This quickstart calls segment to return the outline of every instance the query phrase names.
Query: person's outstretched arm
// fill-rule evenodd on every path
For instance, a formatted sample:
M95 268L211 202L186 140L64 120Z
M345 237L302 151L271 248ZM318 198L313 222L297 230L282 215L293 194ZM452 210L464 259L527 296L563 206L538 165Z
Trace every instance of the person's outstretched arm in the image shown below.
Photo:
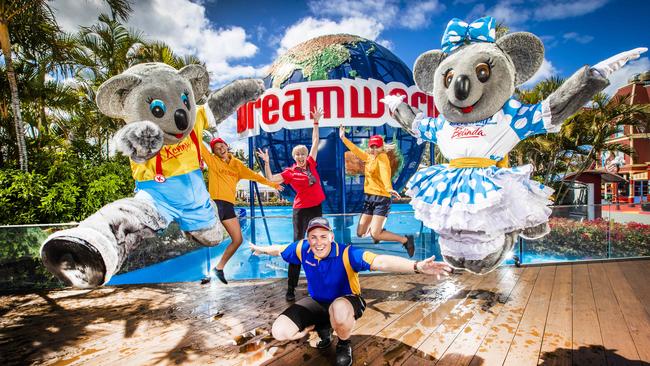
M376 270L395 273L414 273L416 268L418 272L429 275L432 275L439 279L452 273L452 268L444 262L436 262L434 256L421 261L415 261L391 255L377 255L372 262L370 266L370 270Z
M318 152L319 142L319 122L322 115L322 110L314 108L312 112L312 117L314 121L312 131L312 143L309 155L316 162Z
M266 254L272 256L280 256L283 251L287 248L287 245L278 245L264 246L260 246L252 244L250 244L250 248L253 252L254 255Z
M238 171L240 179L246 179L260 183L271 187L275 189L280 189L281 187L279 184L268 179L263 176L258 174L246 166L239 160L237 158Z
M272 174L270 166L269 158L268 149L263 150L258 148L257 154L264 162L264 173L266 177L270 182L279 183L285 182L281 174Z
M342 141L349 150L355 155L363 161L365 162L368 158L368 154L358 147L348 139L346 138L345 133L345 128L341 125L339 129L339 135Z

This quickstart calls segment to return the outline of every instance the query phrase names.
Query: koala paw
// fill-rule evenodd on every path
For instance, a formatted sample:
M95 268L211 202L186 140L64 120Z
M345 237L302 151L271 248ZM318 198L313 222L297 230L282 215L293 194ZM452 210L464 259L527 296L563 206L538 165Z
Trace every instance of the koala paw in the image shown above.
M253 79L253 81L257 89L254 94L253 100L255 100L257 99L265 92L266 88L262 79Z
M153 122L145 121L126 124L126 126L119 130L116 136L118 150L131 158L135 163L142 163L156 155L162 147L164 138L162 129Z

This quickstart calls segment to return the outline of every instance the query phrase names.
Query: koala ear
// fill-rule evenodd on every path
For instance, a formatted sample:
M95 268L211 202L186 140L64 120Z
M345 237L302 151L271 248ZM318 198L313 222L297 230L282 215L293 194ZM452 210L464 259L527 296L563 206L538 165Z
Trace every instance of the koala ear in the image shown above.
M446 56L441 50L431 50L420 55L415 61L413 73L415 82L418 88L423 91L430 94L433 93L434 73L438 66Z
M106 81L98 88L96 96L96 103L100 111L107 116L114 118L124 118L124 101L133 88L140 84L141 80L139 76L132 74L122 74L115 76Z
M516 73L515 85L521 85L533 76L541 66L544 58L544 47L541 40L536 36L531 33L525 32L516 32L504 36L496 41L497 45L506 53L508 54L514 65Z
M208 92L209 88L209 75L207 71L203 66L195 64L190 65L186 66L179 70L179 74L186 78L191 82L194 96L195 99L198 100L204 96Z

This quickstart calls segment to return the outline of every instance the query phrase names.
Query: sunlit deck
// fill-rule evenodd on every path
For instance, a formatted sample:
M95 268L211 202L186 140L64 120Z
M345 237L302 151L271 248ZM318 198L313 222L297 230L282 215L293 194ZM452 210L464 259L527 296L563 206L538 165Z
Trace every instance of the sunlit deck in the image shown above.
M538 266L522 268L506 267L482 277L459 273L440 283L422 275L381 275L363 276L361 282L369 307L357 324L352 338L356 364L449 365L563 365L650 364L650 259L616 262ZM66 290L0 297L0 361L4 364L105 365L202 364L230 365L249 364L282 365L319 365L333 362L334 346L324 354L312 347L317 341L313 333L308 341L276 342L269 335L271 322L287 305L284 299L285 280L233 282L229 285L188 283L168 285L108 287L92 291ZM297 296L305 296L304 282Z

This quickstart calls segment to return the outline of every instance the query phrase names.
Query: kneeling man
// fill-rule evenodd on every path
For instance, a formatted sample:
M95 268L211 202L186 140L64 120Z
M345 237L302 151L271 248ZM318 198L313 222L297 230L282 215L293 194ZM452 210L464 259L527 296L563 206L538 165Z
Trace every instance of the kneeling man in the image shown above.
M292 264L302 264L306 277L309 296L298 301L285 310L275 321L272 327L272 335L278 340L293 340L302 338L310 331L315 329L320 337L317 347L321 349L328 348L332 341L332 327L339 337L336 349L336 365L352 365L352 351L349 339L356 320L362 316L366 304L362 296L357 272L371 270L399 273L420 273L435 275L438 279L452 272L452 268L442 262L435 262L434 256L422 261L415 261L391 255L378 255L364 249L336 243L328 220L322 217L316 217L309 222L307 229L307 239L298 241L288 245L260 246L250 245L255 255L263 253L275 256L281 255L284 260Z

